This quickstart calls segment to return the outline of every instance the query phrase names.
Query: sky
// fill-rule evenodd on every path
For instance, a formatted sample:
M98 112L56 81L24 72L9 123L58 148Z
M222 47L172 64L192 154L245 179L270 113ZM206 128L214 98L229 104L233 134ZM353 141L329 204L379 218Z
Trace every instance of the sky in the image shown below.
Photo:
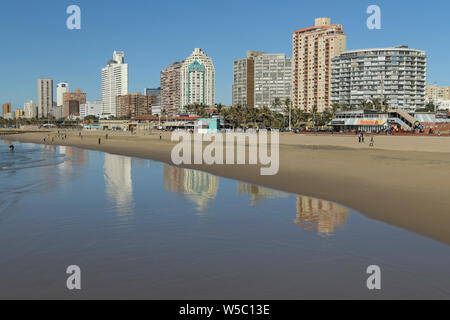
M0 103L12 102L14 109L23 108L24 101L37 100L37 78L53 78L56 91L56 83L68 81L71 90L80 89L86 92L89 101L101 99L101 70L111 58L114 50L124 51L126 61L129 65L129 92L142 92L144 88L159 87L160 71L175 61L180 61L189 56L197 46L213 59L216 71L216 103L232 104L233 60L244 58L247 50L264 51L270 53L283 53L292 57L292 31L314 25L315 17L330 17L333 23L342 24L347 35L347 50L405 45L428 52L427 84L450 86L450 62L448 58L450 25L450 0L413 1L397 0L342 0L298 1L284 0L269 1L261 0L194 0L186 1L120 0L19 0L0 2ZM381 8L382 30L369 30L365 24L369 16L366 12L369 5L377 5ZM71 5L78 5L81 9L81 30L70 30L65 26L68 15L65 10Z

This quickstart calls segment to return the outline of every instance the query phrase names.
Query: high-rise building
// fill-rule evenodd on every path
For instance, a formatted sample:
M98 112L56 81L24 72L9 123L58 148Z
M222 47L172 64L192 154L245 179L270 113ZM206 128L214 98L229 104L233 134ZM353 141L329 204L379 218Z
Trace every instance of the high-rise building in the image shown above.
M234 61L233 72L232 102L233 106L241 105L242 106L254 107L254 91L255 87L254 76L254 57L265 54L264 52L247 51L247 58Z
M68 92L64 93L63 97L63 101L62 118L66 118L72 115L79 115L80 113L80 105L85 104L86 102L86 93L83 93L80 89L76 89L74 93Z
M262 108L263 106L274 107L274 103L279 99L280 104L276 107L279 112L284 105L284 101L291 98L291 82L292 77L291 58L286 57L284 54L265 54L263 55L259 55L254 58L254 106L257 108Z
M57 89L57 106L59 107L63 106L64 100L64 93L69 92L69 84L66 82L60 82L62 83L58 83L56 87Z
M108 62L106 67L102 69L102 114L107 115L116 116L117 113L116 108L116 97L120 95L126 95L128 92L128 64L125 64L124 57L124 52L120 52L114 51L113 59Z
M181 70L181 106L184 107L191 104L197 103L209 106L215 106L215 69L211 58L204 53L201 49L196 48L190 56L182 63Z
M3 105L2 115L4 116L9 113L11 113L11 103L9 102L4 104Z
M133 94L129 94L117 96L116 100L117 112L117 117L137 117L141 116L152 115L151 108L152 104L156 102L156 96L147 95L143 95L140 93Z
M311 111L314 107L320 112L330 107L331 71L331 59L346 50L346 36L343 30L343 26L339 24L331 24L330 18L317 18L315 21L315 26L298 30L293 33L292 97L293 106L302 108L307 111Z
M363 102L376 98L387 102L387 106L394 109L403 109L407 111L414 111L425 106L425 93L427 57L425 52L403 46L387 48L354 50L342 53L332 59L332 103L337 103L349 106L360 106Z
M48 116L52 109L53 105L53 80L51 79L38 79L38 116L39 118L46 117Z
M162 71L160 75L161 95L161 111L168 115L175 115L180 110L181 106L181 70L182 62L176 62L171 65L167 67Z
M25 118L29 119L36 118L37 114L36 105L34 101L31 101L24 104L24 114Z

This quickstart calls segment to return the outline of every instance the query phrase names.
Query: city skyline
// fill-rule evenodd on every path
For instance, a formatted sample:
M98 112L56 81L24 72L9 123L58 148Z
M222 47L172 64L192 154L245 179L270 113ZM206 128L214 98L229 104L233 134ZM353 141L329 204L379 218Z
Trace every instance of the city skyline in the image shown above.
M85 1L78 1L82 14L83 23L81 31L72 31L65 28L67 3L39 3L39 7L50 8L49 13L42 14L32 9L38 6L32 2L25 11L16 4L6 4L9 12L0 23L16 26L18 21L25 21L13 32L9 32L4 43L11 49L0 54L3 61L8 61L4 71L12 76L1 80L0 100L11 101L13 110L22 108L25 102L38 100L35 85L37 78L51 78L56 83L67 80L73 88L83 87L92 101L101 99L101 90L99 70L114 50L125 51L130 68L130 92L137 92L146 87L159 87L160 70L184 57L196 47L202 48L213 59L216 70L216 102L232 105L233 61L242 58L247 50L254 50L275 53L283 53L292 58L292 31L313 25L315 17L330 17L332 21L343 25L347 38L347 50L376 48L403 45L426 51L429 58L427 84L448 85L447 77L450 67L446 60L446 43L436 43L435 38L445 34L445 19L438 19L450 6L444 2L433 6L433 33L422 13L430 10L427 6L419 4L408 7L404 1L393 3L378 1L382 11L382 30L368 30L366 26L368 2L352 1L353 5L342 8L330 1L324 1L321 5L309 4L307 8L302 3L288 2L284 7L295 9L285 13L286 18L274 20L268 17L282 10L271 3L267 8L255 9L251 16L258 13L262 16L251 25L244 21L224 27L217 22L204 29L196 29L196 36L187 36L188 31L178 31L181 21L176 22L161 35L154 33L151 38L163 39L158 50L146 50L149 46L142 41L136 42L137 31L147 26L155 26L150 22L134 23L122 18L118 25L107 28L94 20L105 11L113 18L123 13L113 6L107 8ZM245 14L232 11L235 1L225 4L209 4L201 10L212 11L232 15L238 19ZM28 58L29 51L21 50L24 44L31 46L36 52L44 45L56 48L56 39L63 35L62 43L71 42L73 47L58 46L58 50L49 50L33 53L33 59ZM29 28L38 18L52 14L59 16L41 27ZM39 44L32 36L41 29L49 33ZM115 37L100 38L126 24L127 28ZM137 1L123 10L130 10L149 5L141 1ZM156 4L149 7L163 11L165 4ZM213 21L210 17L205 21L192 22L195 26ZM24 41L20 44L13 42L19 35ZM74 50L88 45L91 50ZM161 21L165 15L161 14L155 22ZM19 20L15 19L18 14L26 18ZM195 9L187 6L187 13ZM203 3L197 0L195 4Z

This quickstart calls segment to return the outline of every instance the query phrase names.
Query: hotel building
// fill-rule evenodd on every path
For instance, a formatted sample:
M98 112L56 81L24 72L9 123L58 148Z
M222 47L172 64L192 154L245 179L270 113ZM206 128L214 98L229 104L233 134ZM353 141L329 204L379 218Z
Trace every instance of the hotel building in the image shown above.
M292 98L293 106L302 108L308 112L315 108L320 112L330 107L331 73L331 59L346 50L346 36L343 30L343 26L339 24L331 24L330 18L317 18L315 21L315 26L294 31L293 36L292 80Z
M57 95L57 106L59 107L63 106L64 100L64 94L67 92L69 92L69 84L66 82L60 82L62 83L58 83L56 87Z
M408 112L412 112L425 106L425 92L427 56L425 52L403 46L387 48L347 51L332 59L332 103L337 103L349 106L359 106L365 101L375 98L386 101L390 109L402 109Z
M203 104L209 106L215 106L215 69L211 58L204 53L201 49L197 48L194 51L182 64L180 72L181 78L181 107L196 103Z
M161 111L165 111L166 115L173 115L177 114L181 107L181 70L182 62L176 62L171 65L165 68L160 74L161 98Z
M47 117L50 112L51 112L53 105L53 80L51 79L38 79L38 114L39 118L46 117Z
M126 95L128 92L128 64L124 64L124 52L120 52L114 51L113 59L108 62L106 67L102 69L102 114L110 116L116 116L117 113L116 108L116 97L120 95Z

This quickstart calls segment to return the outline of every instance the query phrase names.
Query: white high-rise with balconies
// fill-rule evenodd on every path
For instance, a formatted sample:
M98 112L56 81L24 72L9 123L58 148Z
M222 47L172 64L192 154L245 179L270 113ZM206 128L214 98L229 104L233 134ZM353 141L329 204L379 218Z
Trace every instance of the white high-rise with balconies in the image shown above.
M409 48L405 46L373 49L363 49L344 52L332 59L332 78L331 103L360 107L364 101L376 99L386 102L388 107L394 109L402 109L412 112L425 106L425 97L427 56L424 51Z
M182 63L180 74L181 74L181 107L196 103L201 103L208 106L214 106L215 102L215 69L211 58L204 53L201 49L196 48L192 54Z
M108 116L116 116L117 112L116 107L116 97L120 95L124 95L128 94L128 64L124 64L124 52L120 52L114 51L113 59L108 62L106 67L102 69L102 114Z

